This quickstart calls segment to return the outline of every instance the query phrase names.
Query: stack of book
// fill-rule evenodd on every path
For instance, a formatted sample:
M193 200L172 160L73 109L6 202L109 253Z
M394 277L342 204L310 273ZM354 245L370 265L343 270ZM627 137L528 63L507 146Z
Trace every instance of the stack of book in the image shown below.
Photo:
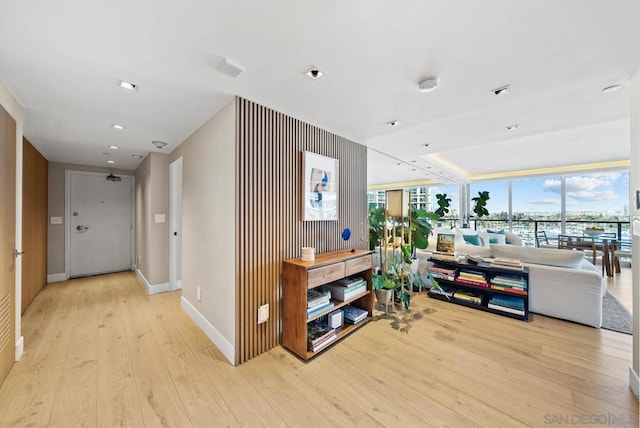
M457 270L455 269L450 269L433 266L428 268L430 274L437 279L442 279L452 281L454 281Z
M344 312L344 318L345 322L347 322L351 324L355 324L365 319L368 315L367 311L354 306L347 305L340 309Z
M491 265L493 267L507 268L519 270L523 270L523 265L521 261L516 259L500 258L496 258L492 260Z
M334 303L330 301L331 297L330 292L325 292L315 289L308 289L307 292L307 318L311 318L316 315L329 309L334 307Z
M453 297L458 300L478 305L482 304L482 295L470 291L462 290L458 290L454 292Z
M524 300L521 298L509 296L501 295L493 295L488 303L489 308L503 312L524 316L525 315Z
M308 324L307 329L307 349L310 351L315 352L323 348L336 339L335 329L329 327L324 323L315 321Z
M490 280L492 290L493 289L511 292L513 293L525 295L527 294L527 282L523 277L516 275L499 274Z
M465 269L460 271L456 279L458 282L484 287L489 287L484 273Z
M349 300L366 292L367 288L367 283L362 277L351 277L349 278L345 278L326 285L322 289L330 292L332 298L337 300L344 301Z

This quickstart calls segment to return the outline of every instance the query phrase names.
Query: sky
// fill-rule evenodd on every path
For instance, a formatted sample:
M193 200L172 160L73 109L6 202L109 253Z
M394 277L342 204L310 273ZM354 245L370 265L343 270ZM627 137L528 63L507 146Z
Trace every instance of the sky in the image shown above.
M629 204L629 171L589 174L580 174L566 177L567 205L567 212L583 212L622 213ZM544 177L513 180L513 212L559 212L561 201L561 177ZM477 196L479 191L489 191L490 199L486 205L490 213L508 211L508 189L507 180L498 182L486 182L474 183L470 185L470 193L471 197Z

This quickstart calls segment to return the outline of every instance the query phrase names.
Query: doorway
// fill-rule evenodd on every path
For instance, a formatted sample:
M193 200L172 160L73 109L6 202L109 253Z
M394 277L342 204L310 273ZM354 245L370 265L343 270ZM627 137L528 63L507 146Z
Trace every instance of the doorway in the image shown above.
M72 278L130 270L132 269L133 189L133 176L118 176L111 174L67 171L67 241L68 247L66 260L68 276Z
M182 167L183 158L181 157L170 164L169 186L170 184L169 205L170 228L169 247L169 282L170 290L173 291L182 288L181 256L182 250L182 241L181 237L182 233L181 227L182 221L181 205L182 201L182 176L183 172Z

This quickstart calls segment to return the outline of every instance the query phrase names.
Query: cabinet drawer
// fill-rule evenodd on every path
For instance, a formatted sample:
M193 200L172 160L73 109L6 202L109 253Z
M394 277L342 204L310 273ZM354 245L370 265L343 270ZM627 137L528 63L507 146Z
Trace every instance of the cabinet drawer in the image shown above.
M340 262L331 265L308 270L308 288L311 288L337 280L343 278L345 275L345 262Z
M350 260L345 261L345 276L349 276L363 271L372 268L372 255L370 254L365 256Z

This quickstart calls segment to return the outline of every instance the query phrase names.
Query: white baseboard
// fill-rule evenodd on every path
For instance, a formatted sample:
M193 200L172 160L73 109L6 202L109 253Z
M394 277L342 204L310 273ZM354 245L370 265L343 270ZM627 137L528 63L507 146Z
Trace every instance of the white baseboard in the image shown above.
M632 367L629 367L629 382L631 390L633 391L636 397L640 400L640 380L638 374L634 371Z
M169 284L168 282L157 284L150 284L139 269L136 269L136 274L139 280L145 288L148 294L151 295L157 294L169 291Z
M182 296L181 299L181 306L203 331L229 361L233 365L238 365L235 361L235 348L193 305Z
M25 337L21 336L16 343L15 348L15 361L19 361L24 351L24 338Z
M48 274L47 277L47 283L49 283L65 281L68 279L66 273L58 273L54 274Z

